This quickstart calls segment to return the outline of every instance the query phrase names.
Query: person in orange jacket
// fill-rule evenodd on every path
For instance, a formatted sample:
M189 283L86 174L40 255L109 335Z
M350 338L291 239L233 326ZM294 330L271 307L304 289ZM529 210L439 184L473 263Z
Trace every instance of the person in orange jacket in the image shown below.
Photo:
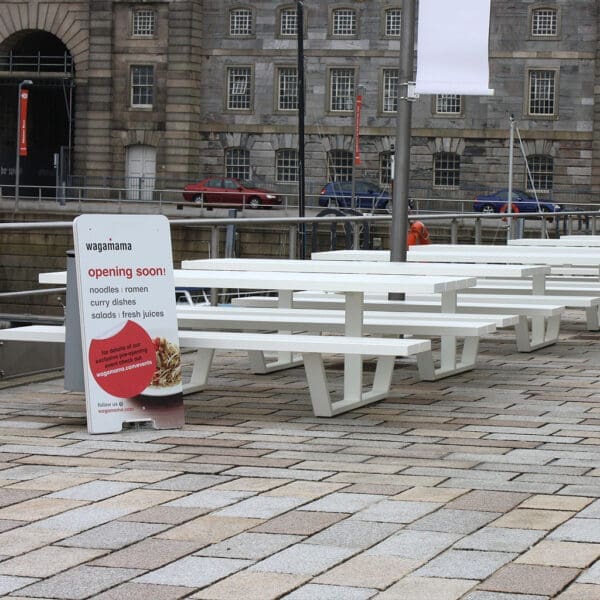
M426 245L431 244L431 241L428 229L421 221L415 221L411 223L408 233L407 240L407 246L409 247L415 245Z

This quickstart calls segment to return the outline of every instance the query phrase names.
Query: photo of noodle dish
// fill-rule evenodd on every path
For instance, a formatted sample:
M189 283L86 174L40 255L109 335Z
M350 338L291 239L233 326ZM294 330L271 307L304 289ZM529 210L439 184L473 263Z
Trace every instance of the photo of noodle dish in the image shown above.
M156 368L149 386L144 392L145 395L149 395L160 396L172 394L180 388L182 381L182 372L180 348L177 344L170 341L164 337L155 337L153 340L154 347L156 354Z

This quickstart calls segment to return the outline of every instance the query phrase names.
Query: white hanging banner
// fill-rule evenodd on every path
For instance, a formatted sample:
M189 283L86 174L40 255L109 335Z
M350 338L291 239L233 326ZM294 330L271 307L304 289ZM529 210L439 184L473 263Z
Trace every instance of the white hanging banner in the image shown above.
M489 48L490 0L419 0L416 92L424 94L492 95L495 91L489 88Z

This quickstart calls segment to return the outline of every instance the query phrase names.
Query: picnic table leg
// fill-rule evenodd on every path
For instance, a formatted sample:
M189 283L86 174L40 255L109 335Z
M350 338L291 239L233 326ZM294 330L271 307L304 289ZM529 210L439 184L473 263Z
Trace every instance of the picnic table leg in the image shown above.
M362 395L363 375L363 361L362 356L346 355L344 359L344 399L348 401L355 401L361 399ZM363 335L363 324L364 296L362 292L347 292L345 300L345 335L355 337L359 337Z
M293 352L276 352L276 360L269 362L266 360L264 352L260 351L249 351L248 353L251 369L255 373L264 374L297 366L302 365L302 357L295 356ZM292 308L293 304L293 292L290 290L283 290L279 292L277 303L279 308ZM292 333L288 331L280 331L280 333Z
M457 338L454 336L442 336L440 344L441 353L440 366L441 370L451 370L455 368L457 364ZM441 312L457 313L457 292L454 290L441 293Z
M183 393L186 394L202 390L206 384L213 359L215 350L213 349L205 349L201 348L194 352L194 356L191 376L189 382L183 386Z

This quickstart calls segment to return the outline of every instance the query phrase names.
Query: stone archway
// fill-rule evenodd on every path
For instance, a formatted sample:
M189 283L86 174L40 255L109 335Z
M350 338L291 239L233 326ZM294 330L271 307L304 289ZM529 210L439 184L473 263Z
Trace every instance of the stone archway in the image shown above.
M27 154L19 157L21 191L22 197L35 196L40 192L45 196L55 195L56 186L65 183L71 171L71 153L74 125L73 112L74 62L71 54L64 43L53 34L40 30L22 30L6 38L0 45L0 171L0 185L10 194L15 181L18 99L19 84L28 80L29 98L27 110Z

